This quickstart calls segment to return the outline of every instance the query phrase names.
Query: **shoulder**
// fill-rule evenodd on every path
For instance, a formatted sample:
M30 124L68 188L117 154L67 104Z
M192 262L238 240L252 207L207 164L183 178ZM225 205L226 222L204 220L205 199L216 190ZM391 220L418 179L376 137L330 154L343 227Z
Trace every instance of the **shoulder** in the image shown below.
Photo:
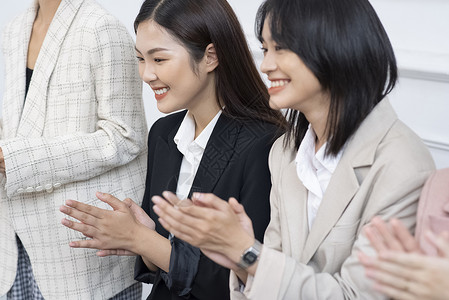
M418 136L400 120L397 120L386 134L378 146L376 152L376 160L383 164L389 164L392 166L401 167L402 170L407 171L427 171L434 168L434 163L432 158L428 149L419 136Z
M185 110L184 110L182 111L170 114L164 117L159 118L151 127L149 134L149 143L151 143L150 139L159 136L167 138L166 137L173 131L178 129L187 111Z
M77 26L80 29L91 33L98 37L104 36L104 39L122 41L121 39L125 39L124 42L132 42L131 36L126 28L119 19L115 17L94 1L90 0L85 0L81 5L75 18Z
M244 121L235 121L241 125L239 133L239 141L253 144L264 145L271 147L276 140L283 132L279 127L273 124L266 122L255 120L248 120Z

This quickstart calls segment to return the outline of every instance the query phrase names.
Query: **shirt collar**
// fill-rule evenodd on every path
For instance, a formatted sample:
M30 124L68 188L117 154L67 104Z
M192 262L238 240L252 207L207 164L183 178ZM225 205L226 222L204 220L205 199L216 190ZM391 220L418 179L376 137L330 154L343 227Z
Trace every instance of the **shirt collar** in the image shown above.
M174 141L178 149L184 156L189 146L193 142L204 150L215 126L223 110L220 110L211 121L207 125L196 139L194 139L195 129L195 122L192 114L188 110L174 138Z
M296 156L295 163L310 168L314 167L316 169L317 165L315 164L319 163L331 173L333 173L336 168L344 150L344 146L336 156L331 155L325 156L325 152L327 144L326 142L315 154L315 145L316 135L313 129L309 123L308 129L301 143Z

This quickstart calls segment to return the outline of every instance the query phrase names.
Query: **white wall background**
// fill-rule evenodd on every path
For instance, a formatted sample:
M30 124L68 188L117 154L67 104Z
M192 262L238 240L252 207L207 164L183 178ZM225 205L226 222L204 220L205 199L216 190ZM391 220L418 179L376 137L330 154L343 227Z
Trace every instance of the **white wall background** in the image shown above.
M400 70L400 81L390 98L400 118L422 138L432 153L438 168L449 167L449 1L445 0L371 0L389 35L395 49ZM259 44L254 35L254 20L256 11L262 0L228 0L236 12L246 33L257 63L260 64L262 57L259 48ZM114 0L96 0L125 24L134 38L132 24L143 0L130 0L126 1ZM30 5L32 0L3 1L0 7L0 31L7 22ZM144 87L144 101L149 127L161 114L157 110L153 94L148 87ZM0 96L4 90L4 67L3 56L0 56Z

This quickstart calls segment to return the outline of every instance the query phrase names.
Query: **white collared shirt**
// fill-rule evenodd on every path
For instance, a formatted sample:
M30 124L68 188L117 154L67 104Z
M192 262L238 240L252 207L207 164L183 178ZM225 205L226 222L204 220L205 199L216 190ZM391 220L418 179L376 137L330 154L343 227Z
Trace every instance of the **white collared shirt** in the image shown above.
M302 182L308 191L307 207L309 232L311 228L326 190L333 174L340 160L343 150L340 151L337 156L324 156L327 143L325 143L315 154L315 145L316 135L312 127L310 125L300 145L295 159L298 177Z
M187 198L191 188L207 144L214 128L222 111L220 110L204 129L196 139L194 139L195 131L195 122L193 117L188 111L186 114L174 138L174 141L178 149L183 155L178 181L176 194L179 199L183 200Z

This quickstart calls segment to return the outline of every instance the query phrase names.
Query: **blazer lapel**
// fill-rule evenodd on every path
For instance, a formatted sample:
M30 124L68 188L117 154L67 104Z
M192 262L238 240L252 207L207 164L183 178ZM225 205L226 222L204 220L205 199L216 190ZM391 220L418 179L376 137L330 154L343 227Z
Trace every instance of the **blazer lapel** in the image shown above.
M179 129L180 124L179 122L170 133L165 141L162 137L158 137L155 153L157 154L157 160L155 160L155 164L152 170L157 170L158 174L157 180L163 184L161 185L166 185L161 192L167 190L176 193L179 174L180 169L183 157L181 152L177 148L176 144L174 142L174 138L178 129Z
M5 125L11 127L7 132L5 137L15 137L18 129L23 109L25 97L25 84L26 76L25 72L27 64L27 60L28 46L34 21L37 13L37 1L29 8L25 14L20 27L18 39L16 40L18 48L17 52L13 52L11 56L5 58L11 60L11 68L8 68L8 72L11 72L11 77L16 79L9 88L14 91L10 94L14 96L4 99L6 103L3 105L5 109L3 116Z
M358 177L356 173L360 168L371 166L375 160L377 148L388 130L397 119L397 117L388 100L384 99L376 105L372 112L367 116L351 139L347 142L347 146L327 188L308 237L306 243L301 259L302 263L308 263L322 242L337 222L355 195L363 179Z
M210 192L212 191L235 152L238 152L238 147L244 147L245 140L237 143L240 130L242 125L238 122L229 118L222 114L219 118L208 142L203 155L189 194L189 198L195 192Z
M305 245L309 233L308 228L307 201L307 190L298 178L296 168L296 163L294 159L286 168L284 178L279 190L282 195L280 197L287 200L283 201L284 206L281 213L285 215L285 219L288 225L287 227L290 241L290 255L293 257L299 257Z
M351 201L359 187L359 185L353 169L347 162L341 160L332 177L332 178L324 195L306 242L304 250L301 257L301 262L306 263L311 259L321 243L337 222L347 206Z
M58 59L59 53L63 42L73 20L83 0L63 0L60 5L55 15L49 28L38 56L30 85L23 110L22 117L18 128L17 135L22 137L41 136L44 128L47 104L46 101L49 82ZM25 48L28 49L28 43L22 43ZM26 61L27 54L24 55Z

